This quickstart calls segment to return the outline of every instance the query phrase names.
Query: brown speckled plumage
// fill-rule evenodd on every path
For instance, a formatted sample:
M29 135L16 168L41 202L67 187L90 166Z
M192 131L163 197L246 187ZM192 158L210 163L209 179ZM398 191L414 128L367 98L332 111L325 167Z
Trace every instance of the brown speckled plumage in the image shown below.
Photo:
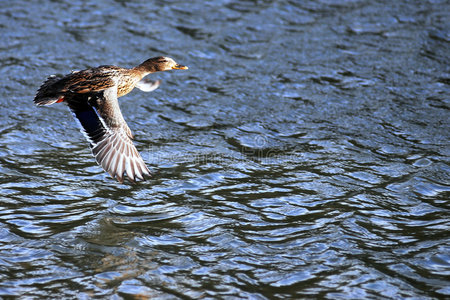
M34 100L35 104L39 106L62 102L66 103L82 126L82 130L89 142L96 161L114 178L122 183L125 173L129 180L133 182L137 179L143 180L151 174L132 142L132 134L122 115L118 102L118 98L130 92L136 87L144 91L151 91L157 88L160 83L142 80L146 75L159 71L175 69L187 69L187 67L177 64L173 59L166 57L156 57L147 60L136 67L129 69L106 65L74 72L62 77L50 76L39 89Z

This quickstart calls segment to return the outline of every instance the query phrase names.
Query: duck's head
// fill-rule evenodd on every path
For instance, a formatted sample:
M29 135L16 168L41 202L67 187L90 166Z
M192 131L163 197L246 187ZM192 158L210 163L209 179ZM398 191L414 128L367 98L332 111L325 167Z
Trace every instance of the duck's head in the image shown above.
M183 70L188 69L188 67L177 63L171 58L167 57L160 56L158 57L151 58L147 60L140 65L141 66L148 72L152 73L154 72L171 70L175 69L179 69Z

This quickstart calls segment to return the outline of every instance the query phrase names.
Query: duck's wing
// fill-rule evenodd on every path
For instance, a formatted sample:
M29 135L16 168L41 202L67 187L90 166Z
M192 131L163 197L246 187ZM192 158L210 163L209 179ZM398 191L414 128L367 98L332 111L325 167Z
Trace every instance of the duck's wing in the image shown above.
M161 82L160 80L154 81L145 79L141 79L136 85L136 89L137 88L145 92L150 92L158 88Z
M124 175L126 174L129 180L133 182L137 179L145 180L145 176L150 176L150 172L144 162L141 156L133 144L131 131L125 121L119 107L117 96L117 85L97 93L76 94L67 99L66 102L81 125L84 133L90 144L94 156L98 164L114 178L115 176L119 182L123 182Z

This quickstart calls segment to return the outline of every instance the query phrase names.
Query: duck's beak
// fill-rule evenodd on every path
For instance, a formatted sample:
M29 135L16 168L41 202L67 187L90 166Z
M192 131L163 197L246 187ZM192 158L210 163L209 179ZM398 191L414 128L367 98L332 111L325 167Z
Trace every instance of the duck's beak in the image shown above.
M174 66L173 65L172 69L178 69L185 70L189 68L187 66L183 66L183 65L178 64Z

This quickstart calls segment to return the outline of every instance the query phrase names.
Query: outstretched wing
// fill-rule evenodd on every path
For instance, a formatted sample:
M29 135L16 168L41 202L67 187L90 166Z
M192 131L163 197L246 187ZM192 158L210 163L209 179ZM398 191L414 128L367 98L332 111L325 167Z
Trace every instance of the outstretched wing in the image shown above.
M161 80L154 81L145 79L141 79L136 85L136 89L137 88L145 92L150 92L158 88L161 82Z
M113 86L103 91L96 93L76 94L65 100L72 111L75 117L80 123L89 142L94 156L98 164L114 178L115 176L119 182L123 182L124 175L126 174L129 180L133 182L137 179L144 180L146 176L150 176L150 172L144 162L142 158L133 144L131 131L125 121L119 107L117 96L117 86Z

